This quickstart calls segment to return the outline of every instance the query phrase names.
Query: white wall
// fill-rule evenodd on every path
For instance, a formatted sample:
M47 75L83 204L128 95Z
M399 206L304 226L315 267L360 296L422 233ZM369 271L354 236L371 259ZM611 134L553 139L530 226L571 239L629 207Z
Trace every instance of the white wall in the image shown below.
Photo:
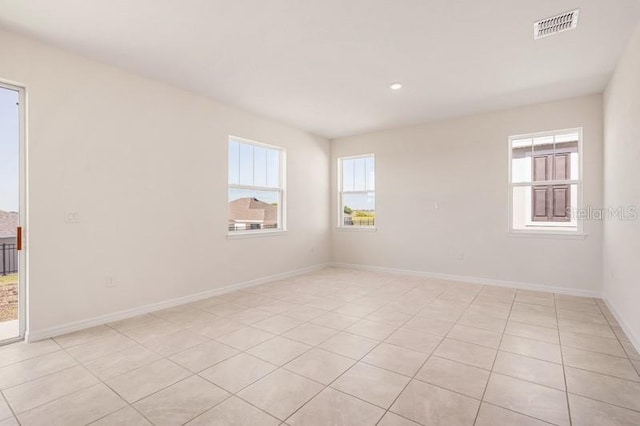
M333 187L332 253L334 262L366 265L558 287L577 293L594 294L601 290L602 238L602 223L586 222L583 227L588 237L581 239L527 238L508 235L508 138L511 135L583 126L584 204L597 208L602 206L602 138L602 96L594 95L572 99L357 136L332 141ZM377 232L336 231L338 207L335 182L337 157L371 152L376 153ZM458 260L458 253L463 253L463 260Z
M605 207L640 207L640 24L630 40L605 93L604 102L605 143L604 147L605 157ZM626 327L627 335L634 340L636 347L640 349L640 261L640 221L609 220L604 223L604 289L603 294Z
M279 123L226 106L218 102L67 53L7 32L0 32L0 78L25 84L28 92L28 163L29 201L28 246L30 259L29 282L29 328L33 334L68 323L326 262L329 257L329 141ZM227 136L231 134L287 148L288 186L288 235L236 240L227 240ZM64 224L64 211L79 211L80 224ZM116 276L116 288L105 287L105 276Z

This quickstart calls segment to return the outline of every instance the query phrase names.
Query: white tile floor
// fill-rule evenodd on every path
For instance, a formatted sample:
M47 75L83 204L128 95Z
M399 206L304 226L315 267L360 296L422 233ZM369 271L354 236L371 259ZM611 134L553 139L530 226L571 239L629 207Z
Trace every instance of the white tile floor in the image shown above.
M0 348L0 425L276 425L545 425L640 425L640 357L600 300L342 269L328 269L31 344L15 344Z

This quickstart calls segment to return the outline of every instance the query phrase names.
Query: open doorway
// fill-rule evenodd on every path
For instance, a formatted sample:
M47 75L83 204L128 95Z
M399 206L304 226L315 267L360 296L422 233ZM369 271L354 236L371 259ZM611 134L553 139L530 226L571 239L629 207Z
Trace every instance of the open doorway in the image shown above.
M0 345L22 338L24 329L23 276L22 228L21 203L24 201L21 196L22 182L21 172L22 142L22 109L23 89L0 82Z

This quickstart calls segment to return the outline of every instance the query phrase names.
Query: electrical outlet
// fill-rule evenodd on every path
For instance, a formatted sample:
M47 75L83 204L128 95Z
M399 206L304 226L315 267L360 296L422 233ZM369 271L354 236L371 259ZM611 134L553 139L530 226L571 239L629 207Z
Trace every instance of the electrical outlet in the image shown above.
M65 212L65 223L80 223L80 215L78 211L69 211Z
M459 252L456 257L457 259L457 260L461 261L464 260L464 254L463 252Z
M105 280L105 286L108 288L112 288L117 286L117 281L116 283L115 277L111 276L107 276Z

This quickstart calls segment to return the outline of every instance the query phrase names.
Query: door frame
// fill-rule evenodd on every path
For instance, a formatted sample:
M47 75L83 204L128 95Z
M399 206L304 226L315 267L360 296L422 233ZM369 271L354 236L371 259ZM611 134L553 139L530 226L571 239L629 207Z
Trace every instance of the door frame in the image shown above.
M19 336L2 342L3 345L16 341L23 341L28 328L28 254L29 249L28 228L28 186L27 157L28 153L27 146L27 110L26 105L27 101L26 90L26 85L4 79L0 79L0 88L11 90L18 92L18 121L19 144L18 153L18 172L19 188L18 192L19 200L19 224L22 228L22 250L19 256L18 279L19 277L18 290L18 312Z

